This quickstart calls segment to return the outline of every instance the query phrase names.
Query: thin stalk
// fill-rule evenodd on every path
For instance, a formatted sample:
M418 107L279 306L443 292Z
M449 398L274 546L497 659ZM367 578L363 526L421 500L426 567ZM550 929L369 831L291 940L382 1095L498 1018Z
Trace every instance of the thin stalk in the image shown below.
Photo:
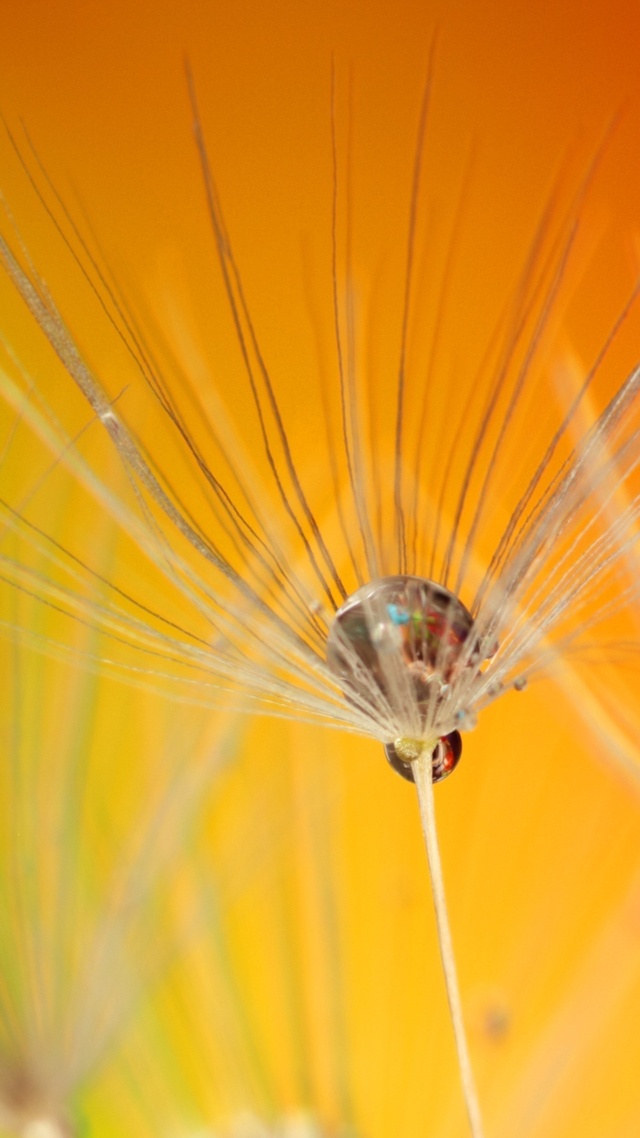
M437 926L439 945L450 1013L458 1059L461 1082L472 1138L485 1138L480 1107L471 1064L463 1018L461 1000L448 914L436 827L432 772L431 751L424 747L419 757L411 764L417 791L421 821L427 854Z

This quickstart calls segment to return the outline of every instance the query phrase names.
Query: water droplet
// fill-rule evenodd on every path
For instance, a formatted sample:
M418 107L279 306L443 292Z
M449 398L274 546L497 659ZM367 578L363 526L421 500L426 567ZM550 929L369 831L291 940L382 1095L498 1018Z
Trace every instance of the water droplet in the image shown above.
M388 761L405 778L412 779L410 763L400 757L397 750L399 739L415 740L439 734L428 730L437 721L437 714L450 698L456 679L467 670L476 671L483 656L477 642L469 641L474 625L471 615L455 595L445 588L427 579L414 576L396 576L379 579L358 589L337 612L330 629L327 645L327 663L342 686L346 699L379 721L384 718L398 721L397 739L385 746ZM442 734L433 752L434 781L439 781L457 765L461 750L460 735L455 731ZM465 727L474 725L465 711Z

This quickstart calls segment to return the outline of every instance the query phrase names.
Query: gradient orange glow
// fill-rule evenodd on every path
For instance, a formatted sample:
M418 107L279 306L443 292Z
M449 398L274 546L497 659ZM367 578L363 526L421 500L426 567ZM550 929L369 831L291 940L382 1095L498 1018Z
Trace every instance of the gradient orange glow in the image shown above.
M558 225L597 147L605 140L581 216L581 231L548 357L545 390L511 445L515 472L535 458L537 438L576 384L570 362L592 360L635 284L640 214L640 12L629 3L367 3L166 3L32 2L5 10L0 41L0 110L24 149L20 119L75 218L87 217L106 259L152 331L165 338L204 393L210 379L258 471L263 468L209 230L184 75L185 56L194 76L210 157L251 308L301 466L327 527L336 526L322 423L309 421L307 391L317 407L321 385L334 368L331 320L331 73L335 69L342 230L350 165L359 357L367 383L389 397L389 418L375 423L381 470L389 460L416 127L432 43L436 42L433 97L425 150L425 199L418 228L416 307L411 339L412 399L426 369L440 285L454 266L437 356L428 467L438 466L452 403L486 381L481 364L550 195ZM313 1110L331 1138L351 1123L358 1138L456 1138L466 1133L414 794L391 774L375 744L308 727L260 720L235 727L234 758L188 818L148 909L130 962L138 994L109 1051L72 1096L92 1138L204 1138L243 1108L270 1120L302 1108ZM616 750L636 762L638 677L602 667L603 705L574 678L546 680L491 707L466 741L461 769L436 793L442 854L470 1039L488 1138L635 1138L640 1131L638 1012L640 1005L640 807L637 785L615 760ZM91 744L113 772L89 783L86 811L109 799L111 840L88 830L105 877L139 829L148 788L164 786L153 765L168 730L191 737L184 771L197 769L219 724L214 716L136 689L135 695L102 678L106 720L118 729ZM169 432L139 390L130 364L26 184L8 140L1 142L0 184L29 250L88 356L114 396L124 391L129 419L171 460ZM20 505L35 484L34 515L72 548L95 549L103 572L163 603L162 582L145 579L144 562L123 536L104 539L94 501L23 427L20 451L6 460L3 495ZM86 427L88 414L3 280L3 328L70 430ZM56 693L43 709L58 757L40 776L57 787L68 746L53 729L70 680L61 666L24 655L21 664ZM640 356L640 312L622 330L593 395L596 411ZM128 487L108 447L95 430L81 441L124 495ZM146 938L179 945L147 984ZM504 518L493 517L478 541L489 550ZM190 471L175 466L176 485L191 493ZM66 637L64 622L49 614L52 636ZM200 414L193 410L189 427L204 439Z

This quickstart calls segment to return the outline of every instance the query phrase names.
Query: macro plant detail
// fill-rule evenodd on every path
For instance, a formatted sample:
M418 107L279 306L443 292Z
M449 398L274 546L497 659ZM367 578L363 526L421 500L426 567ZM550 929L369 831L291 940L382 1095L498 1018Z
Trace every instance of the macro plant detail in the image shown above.
M495 372L459 485L451 485L446 477L472 409L463 408L444 463L438 462L434 487L426 489L419 466L409 469L427 441L423 421L411 447L406 419L405 360L399 360L392 461L393 507L388 517L380 517L379 484L362 449L370 409L359 407L355 359L344 360L343 339L354 340L353 311L339 312L337 253L334 248L335 333L347 487L338 484L339 546L332 551L314 512L292 454L275 387L262 354L222 214L195 105L196 136L219 263L269 475L284 518L298 538L303 553L297 564L249 463L234 464L234 425L227 421L228 441L221 438L216 416L203 422L237 485L225 482L190 432L186 412L175 405L137 321L86 245L76 253L79 232L67 210L58 223L62 240L93 289L191 467L215 526L210 536L171 486L170 472L148 458L125 418L126 391L112 396L84 360L36 267L23 266L5 238L0 246L4 267L54 350L114 443L139 499L143 523L121 503L110 502L108 487L94 486L140 544L210 627L207 639L191 628L173 628L160 614L146 613L139 598L116 596L101 621L161 657L172 652L202 674L203 698L215 701L216 684L270 710L307 717L373 736L387 746L403 735L420 736L426 719L430 736L474 725L479 711L511 688L517 689L566 650L577 651L588 632L636 597L634 585L615 591L616 576L637 539L635 498L621 511L612 509L619 487L629 485L638 465L637 401L640 369L631 371L583 437L571 446L571 428L606 362L607 354L635 299L634 291L541 454L534 455L533 470L489 553L482 549L482 531L496 528L488 504L504 512L495 484L505 476L500 464L511 460L508 430L539 378L537 361L566 273L580 215L570 214L557 236L545 211L497 355ZM362 691L370 670L344 627L356 588L409 571L409 582L416 566L427 568L434 600L427 603L425 621L438 619L445 629L429 647L430 668L448 690L428 697L398 690L406 669L398 665L393 700L383 696L393 677L378 678L368 698ZM22 394L9 372L19 370L20 359L10 357L3 392L54 446L63 439L60 428ZM417 208L427 106L424 102L415 170L403 321L409 322ZM26 155L13 144L44 206L66 210L51 184L39 188ZM358 606L372 640L378 618L372 589L369 601ZM541 263L543 242L554 236L553 263ZM577 621L597 592L602 603L585 621ZM80 476L87 460L64 453ZM451 495L456 508L451 519L442 502ZM387 620L399 631L405 618L396 614ZM448 595L452 613L435 597ZM451 642L463 641L456 661Z
M376 739L396 772L418 785L452 1015L472 1132L483 1133L465 1037L435 834L432 783L449 774L461 758L462 738L484 709L566 658L582 662L594 648L604 654L607 633L638 595L627 564L638 538L638 500L633 488L640 457L637 368L604 400L589 429L576 440L574 425L608 365L608 355L631 310L636 292L602 337L603 347L585 368L573 398L554 423L532 424L535 446L517 456L510 437L513 424L532 415L537 387L548 363L583 206L584 185L558 221L555 198L545 210L512 300L487 349L488 388L484 398L471 381L457 407L444 405L449 431L433 430L429 420L440 399L436 375L410 369L411 343L418 335L416 256L428 98L422 108L408 217L396 369L390 398L361 377L348 225L339 248L341 171L334 124L334 187L331 223L336 417L321 381L318 420L327 429L328 471L319 489L296 454L227 228L192 91L197 146L218 264L246 383L244 410L252 416L250 448L214 385L205 398L182 368L177 394L166 379L139 315L108 274L56 191L28 140L14 149L43 206L53 212L63 251L86 277L151 407L188 472L186 486L176 485L171 468L128 406L128 390L89 365L48 286L14 234L0 242L4 268L63 366L92 410L93 420L78 432L104 427L126 471L134 503L119 499L59 423L55 408L32 396L36 385L10 349L2 389L11 403L89 485L177 596L176 619L128 587L113 584L100 607L87 601L76 582L98 580L97 570L5 503L7 524L50 558L50 575L37 577L10 555L2 558L5 576L76 618L94 623L118 650L132 646L137 663L124 663L133 676L172 680L197 703L251 708L338 727ZM467 457L454 476L461 450Z

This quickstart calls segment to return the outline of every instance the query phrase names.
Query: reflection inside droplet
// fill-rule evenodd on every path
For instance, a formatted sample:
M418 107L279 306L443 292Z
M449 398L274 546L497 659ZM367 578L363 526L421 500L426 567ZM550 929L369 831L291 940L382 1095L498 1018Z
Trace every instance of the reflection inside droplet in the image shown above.
M463 673L476 672L480 661L490 655L470 639L474 626L472 616L453 593L430 580L415 576L385 577L361 587L338 609L330 629L327 645L327 663L341 685L347 700L379 722L386 720L395 725L394 738L385 744L385 753L392 767L405 778L413 782L411 764L421 750L420 741L429 738L437 740L432 752L433 782L443 779L457 766L463 745L458 730L446 732L429 731L451 697L453 684ZM410 743L417 744L412 754Z

